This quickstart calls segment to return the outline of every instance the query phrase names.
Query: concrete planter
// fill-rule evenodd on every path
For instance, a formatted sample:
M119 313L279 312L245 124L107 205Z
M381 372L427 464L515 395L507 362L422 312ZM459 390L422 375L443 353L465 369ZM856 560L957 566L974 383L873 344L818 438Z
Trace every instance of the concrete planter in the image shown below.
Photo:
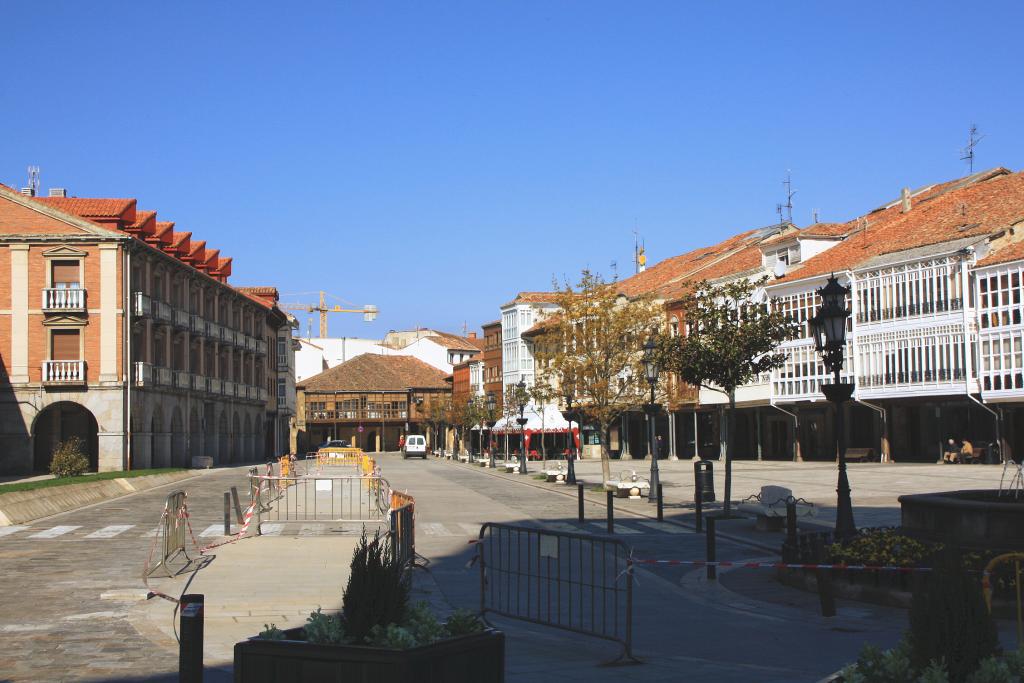
M901 508L901 528L912 535L926 539L956 544L969 548L1024 549L1024 497L1015 502L1012 495L1000 497L992 490L961 490L935 493L904 495L898 498Z
M504 633L494 630L442 641L425 646L404 650L348 645L317 645L298 639L304 636L302 627L284 631L286 640L264 640L256 638L236 644L234 650L234 683L290 683L297 680L306 683L323 683L341 681L373 681L377 683L476 683L480 681L504 682Z

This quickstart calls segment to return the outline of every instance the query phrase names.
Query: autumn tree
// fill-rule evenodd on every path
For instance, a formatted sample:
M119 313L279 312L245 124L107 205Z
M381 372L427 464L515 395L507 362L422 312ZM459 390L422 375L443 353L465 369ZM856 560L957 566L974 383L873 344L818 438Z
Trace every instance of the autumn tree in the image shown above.
M725 499L724 512L728 515L731 509L732 463L734 451L734 425L736 389L783 365L787 356L779 350L779 345L794 336L796 325L786 314L774 310L765 302L757 301L755 295L766 283L767 277L754 281L744 279L718 284L700 282L683 300L683 312L687 330L685 334L663 339L662 346L664 367L689 384L720 392L728 396L728 407L723 427L725 434L725 452L721 457L725 462Z
M598 274L585 270L575 287L568 283L559 288L555 299L561 310L545 322L538 336L537 351L538 355L537 372L551 386L563 392L568 385L588 421L597 426L602 436L601 453L603 479L606 483L611 479L609 441L611 429L627 411L638 409L647 402L649 388L642 365L642 348L647 338L663 320L660 307L647 296L628 298L620 293L615 282L607 282Z
M432 442L434 450L438 448L438 432L446 425L450 423L450 419L451 401L450 396L432 396L428 398L429 403L425 412L424 420L431 430L434 438Z
M541 433L540 451L545 464L547 460L544 432L546 427L546 413L545 406L553 401L557 400L557 393L550 383L550 378L540 374L536 374L534 385L528 389L529 399L533 405L540 419Z

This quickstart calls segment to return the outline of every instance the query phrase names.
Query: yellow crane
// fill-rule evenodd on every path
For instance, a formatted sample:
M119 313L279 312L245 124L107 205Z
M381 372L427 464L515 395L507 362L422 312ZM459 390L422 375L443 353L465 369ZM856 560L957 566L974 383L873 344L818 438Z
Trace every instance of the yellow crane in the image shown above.
M287 303L279 304L280 309L295 311L301 311L319 314L319 332L321 338L326 338L328 334L328 328L327 313L362 313L365 322L370 322L376 319L379 310L376 305L368 304L360 308L347 309L337 305L327 306L325 300L325 291L319 291L319 305L295 303Z

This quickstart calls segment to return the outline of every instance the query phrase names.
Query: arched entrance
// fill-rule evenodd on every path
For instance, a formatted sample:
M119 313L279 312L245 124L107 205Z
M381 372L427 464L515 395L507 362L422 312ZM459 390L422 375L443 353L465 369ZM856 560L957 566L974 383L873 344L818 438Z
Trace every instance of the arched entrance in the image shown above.
M82 438L89 461L90 471L96 471L98 467L98 426L95 418L89 410L77 403L63 401L52 404L39 413L34 422L32 431L34 455L33 469L38 472L48 472L54 449L62 442L73 437Z
M222 411L218 419L217 433L218 435L218 451L216 461L219 464L225 464L229 462L228 440L229 438L226 411Z
M171 462L170 455L170 436L164 429L163 416L158 405L154 410L151 423L151 466L156 468L169 467Z
M240 446L240 420L237 412L233 414L231 426L229 449L229 462L237 462L241 459Z
M244 461L249 462L253 460L253 437L251 416L246 413L244 424Z
M201 430L198 409L194 406L192 406L189 419L189 455L194 457L203 455L203 443L204 435Z

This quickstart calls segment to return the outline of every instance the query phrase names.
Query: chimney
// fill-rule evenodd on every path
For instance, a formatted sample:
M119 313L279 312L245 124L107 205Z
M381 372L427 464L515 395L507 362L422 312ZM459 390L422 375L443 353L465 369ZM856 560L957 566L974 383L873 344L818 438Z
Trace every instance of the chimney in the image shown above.
M901 191L901 213L908 213L911 209L911 201L910 192L909 188L903 188Z
M468 339L477 339L477 333L475 332L469 332L468 335Z
M25 196L31 197L35 197L35 188L31 187L24 187L20 189L20 193Z
M67 192L66 188L50 188L48 192L48 197L52 197L67 198Z

